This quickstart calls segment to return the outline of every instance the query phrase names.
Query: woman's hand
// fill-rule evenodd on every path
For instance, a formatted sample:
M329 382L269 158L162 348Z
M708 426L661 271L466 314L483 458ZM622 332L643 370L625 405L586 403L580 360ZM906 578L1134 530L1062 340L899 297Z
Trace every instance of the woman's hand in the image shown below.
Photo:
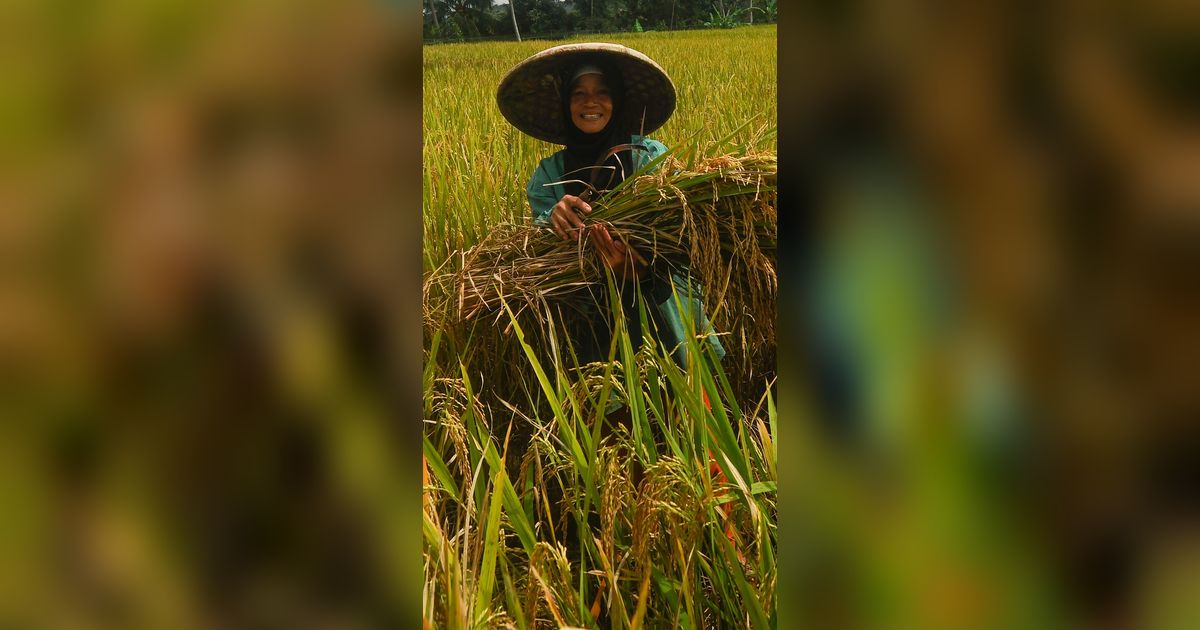
M613 238L605 225L594 222L589 229L589 240L596 248L606 266L613 270L617 275L625 279L639 279L648 263L636 250Z
M586 214L592 211L591 206L581 198L571 195L564 195L558 203L553 206L550 215L550 224L555 233L565 240L575 240L585 225L581 217L574 209L576 208Z

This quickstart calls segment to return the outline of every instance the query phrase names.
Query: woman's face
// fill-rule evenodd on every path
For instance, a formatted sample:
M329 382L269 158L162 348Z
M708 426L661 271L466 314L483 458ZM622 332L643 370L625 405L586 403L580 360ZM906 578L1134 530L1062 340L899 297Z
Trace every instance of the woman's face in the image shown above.
M576 79L570 93L570 108L571 118L576 127L585 133L597 133L605 128L612 116L613 103L609 89L602 76L598 74L585 74Z

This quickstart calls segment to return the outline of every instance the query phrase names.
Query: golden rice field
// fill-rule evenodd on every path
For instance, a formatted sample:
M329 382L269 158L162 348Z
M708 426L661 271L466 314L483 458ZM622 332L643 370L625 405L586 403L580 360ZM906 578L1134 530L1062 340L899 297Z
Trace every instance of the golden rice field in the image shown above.
M516 132L501 116L493 97L501 77L523 58L559 42L430 45L424 49L424 173L425 339L424 400L423 609L426 628L657 628L776 627L777 461L773 371L755 373L757 384L747 389L729 358L739 356L736 337L727 337L725 366L696 337L686 341L691 359L682 367L651 340L635 351L628 331L647 325L613 312L615 333L609 361L578 366L553 312L530 318L499 287L493 314L468 321L454 315L458 292L444 282L467 263L463 253L487 237L497 259L513 258L495 250L496 234L531 234L524 186L539 160L559 149ZM754 294L773 300L776 30L773 25L723 31L627 34L603 38L645 52L667 70L680 93L674 118L651 136L671 147L691 147L704 157L737 156L693 163L699 175L677 165L659 174L659 180L702 195L719 187L755 220L757 245L739 250L758 264ZM704 170L749 165L756 180L709 180ZM632 187L623 203L652 211L659 192ZM773 318L774 309L759 298L760 317ZM610 304L617 293L609 276Z

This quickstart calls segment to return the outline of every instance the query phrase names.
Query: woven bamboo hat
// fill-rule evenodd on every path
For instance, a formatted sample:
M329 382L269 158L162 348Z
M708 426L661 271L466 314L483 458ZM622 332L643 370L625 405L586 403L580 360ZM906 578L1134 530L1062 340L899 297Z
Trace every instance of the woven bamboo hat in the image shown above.
M670 118L676 103L675 87L664 69L646 55L622 45L607 43L576 43L552 47L526 59L509 71L499 84L496 98L501 112L509 122L526 134L551 143L566 145L568 120L564 119L561 104L562 85L571 79L571 72L581 64L600 59L615 67L622 75L625 93L624 120L611 121L646 135L659 128Z

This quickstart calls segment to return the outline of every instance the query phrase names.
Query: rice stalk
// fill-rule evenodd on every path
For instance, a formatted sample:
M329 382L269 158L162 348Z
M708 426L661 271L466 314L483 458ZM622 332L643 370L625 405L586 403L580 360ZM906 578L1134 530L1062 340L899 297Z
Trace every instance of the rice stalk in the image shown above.
M698 162L691 171L669 154L656 172L628 180L596 203L586 221L602 223L650 262L652 272L664 277L673 273L695 278L716 330L738 342L725 344L739 391L756 397L761 394L761 383L774 372L777 226L776 159L772 153L715 156ZM547 332L555 323L566 321L605 299L607 272L593 248L581 241L564 241L545 226L500 224L476 246L456 253L427 276L423 289L426 328L430 335L443 330L450 337L469 341L470 352L494 365L523 365L522 354L512 341L513 325L520 322L528 342L537 352L552 345L554 337ZM510 388L495 393L504 398L516 393ZM508 319L503 305L508 304L516 317ZM501 385L502 380L483 378L491 386ZM756 391L746 387L751 381L760 384Z

